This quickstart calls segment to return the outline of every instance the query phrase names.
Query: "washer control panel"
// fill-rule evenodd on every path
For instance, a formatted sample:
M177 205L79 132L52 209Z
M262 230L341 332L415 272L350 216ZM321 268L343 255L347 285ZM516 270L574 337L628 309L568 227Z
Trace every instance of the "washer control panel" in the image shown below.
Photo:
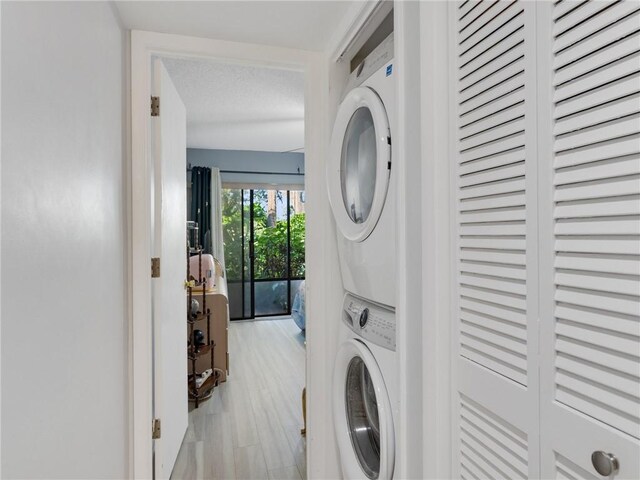
M395 312L387 308L361 299L346 293L344 300L343 309L343 320L349 327L353 331L364 339L382 347L395 351L396 347L396 329Z

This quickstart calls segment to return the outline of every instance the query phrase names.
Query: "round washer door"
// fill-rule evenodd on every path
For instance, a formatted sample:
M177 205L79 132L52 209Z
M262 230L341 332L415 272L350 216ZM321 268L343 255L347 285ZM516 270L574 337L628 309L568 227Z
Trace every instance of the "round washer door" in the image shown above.
M381 372L371 352L362 342L352 339L342 344L337 354L334 375L334 393L333 402L334 422L344 478L362 478L388 480L392 478L395 459L395 446L394 429L390 402Z
M358 87L349 92L339 107L332 135L327 177L329 196L338 228L345 237L352 241L364 241L374 229L383 210L388 188L390 173L391 151L389 122L385 108L379 96L369 87Z

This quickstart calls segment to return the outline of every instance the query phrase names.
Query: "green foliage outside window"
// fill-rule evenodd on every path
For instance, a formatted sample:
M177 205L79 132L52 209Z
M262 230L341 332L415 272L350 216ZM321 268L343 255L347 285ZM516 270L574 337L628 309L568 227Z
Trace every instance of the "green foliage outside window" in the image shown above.
M242 234L242 203L241 190L223 189L222 215L225 264L227 279L230 281L242 281Z
M268 227L267 212L259 201L266 191L254 191L254 249L255 259L254 263L256 279L284 279L288 278L287 263L287 222L286 218L276 221L274 226ZM222 212L226 270L228 281L242 281L242 256L245 255L246 278L250 277L249 270L248 246L249 238L249 204L247 195L243 206L241 190L233 189L224 189L223 194L223 205ZM291 278L303 278L305 274L305 212L294 213L291 208L290 218ZM242 216L243 212L245 216L245 253L242 248Z
M304 212L295 214L290 216L290 226L291 236L290 240L291 248L291 278L305 278L305 229L306 221Z

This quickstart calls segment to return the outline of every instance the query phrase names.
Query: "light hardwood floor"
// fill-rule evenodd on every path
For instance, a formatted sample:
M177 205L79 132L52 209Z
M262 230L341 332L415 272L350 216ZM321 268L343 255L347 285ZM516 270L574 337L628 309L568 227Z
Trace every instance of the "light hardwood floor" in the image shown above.
M260 479L285 480L306 478L306 443L300 432L302 424L301 394L305 381L305 361L304 338L291 318L282 320L263 320L248 322L231 322L229 334L230 373L227 382L218 387L211 398L195 410L190 403L189 426L172 474L173 480L212 479L234 479L241 480Z

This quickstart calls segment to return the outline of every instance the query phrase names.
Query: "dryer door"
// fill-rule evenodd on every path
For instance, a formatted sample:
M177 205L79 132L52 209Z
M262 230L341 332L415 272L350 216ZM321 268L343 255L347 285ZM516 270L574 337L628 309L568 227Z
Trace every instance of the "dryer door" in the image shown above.
M338 228L345 237L352 241L362 241L368 237L375 228L384 207L389 182L391 163L391 141L389 123L385 107L375 91L367 87L358 87L347 95L340 106L333 130L327 176L329 196Z
M375 359L368 348L360 341L352 339L344 343L339 350L337 355L334 374L334 422L344 478L362 478L387 480L392 478L395 458L395 444L394 429L390 402L381 372Z

